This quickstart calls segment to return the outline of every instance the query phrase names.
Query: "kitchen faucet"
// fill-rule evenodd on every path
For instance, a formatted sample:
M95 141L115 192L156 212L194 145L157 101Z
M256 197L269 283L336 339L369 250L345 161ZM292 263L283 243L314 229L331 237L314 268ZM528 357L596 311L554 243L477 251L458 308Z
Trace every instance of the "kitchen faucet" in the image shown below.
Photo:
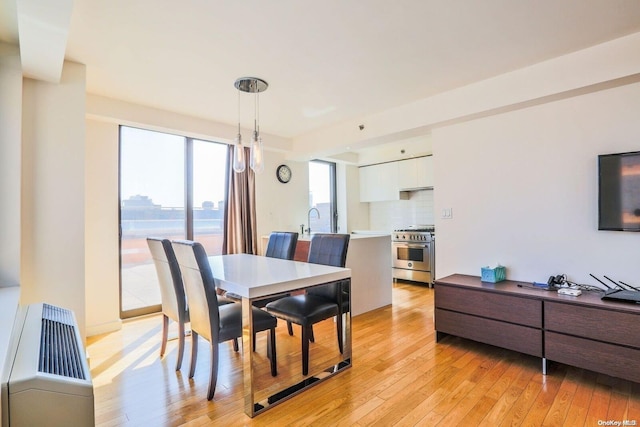
M306 230L309 235L311 234L310 220L311 218L311 212L315 210L317 214L317 218L320 219L320 214L318 209L314 207L312 207L308 212L308 226L307 230Z

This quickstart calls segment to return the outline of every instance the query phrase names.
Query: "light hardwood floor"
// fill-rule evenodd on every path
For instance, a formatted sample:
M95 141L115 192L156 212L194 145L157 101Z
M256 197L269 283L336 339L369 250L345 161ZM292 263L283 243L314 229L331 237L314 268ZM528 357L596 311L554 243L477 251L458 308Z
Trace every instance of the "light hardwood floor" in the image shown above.
M312 425L487 426L502 425L597 426L610 421L640 423L640 384L558 364L552 362L547 376L541 375L541 361L536 358L449 336L436 345L433 326L433 289L400 283L394 285L392 306L353 318L353 367L331 379L251 419L243 413L241 357L226 343L221 344L221 358L217 391L213 402L206 401L209 355L204 340L200 346L196 374L193 380L188 380L189 337L181 373L175 371L177 340L170 341L164 359L159 358L161 323L159 315L126 322L121 331L87 339L95 390L96 422L98 426L171 425L258 425L297 426ZM295 329L295 337L288 337L285 325L279 325L278 354L283 346L299 346L299 329ZM315 335L336 333L331 324L319 326ZM319 356L321 343L311 345L311 360ZM264 338L259 338L258 353L264 353Z

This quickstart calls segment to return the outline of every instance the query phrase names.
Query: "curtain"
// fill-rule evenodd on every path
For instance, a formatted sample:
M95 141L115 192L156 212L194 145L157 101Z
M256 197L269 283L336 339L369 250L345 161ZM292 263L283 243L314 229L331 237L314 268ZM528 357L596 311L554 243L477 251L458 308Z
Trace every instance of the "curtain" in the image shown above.
M233 254L240 253L257 254L257 242L255 196L255 174L249 166L250 147L244 147L247 166L244 172L236 173L233 169L233 145L229 145L227 155L226 203L224 215L224 227L223 254Z

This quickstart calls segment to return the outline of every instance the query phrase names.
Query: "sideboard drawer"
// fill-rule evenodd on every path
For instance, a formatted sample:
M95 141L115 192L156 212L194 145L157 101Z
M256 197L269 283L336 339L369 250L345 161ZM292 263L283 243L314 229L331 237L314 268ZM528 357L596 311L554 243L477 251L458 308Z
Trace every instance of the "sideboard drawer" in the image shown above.
M440 309L435 309L435 329L439 332L453 335L535 356L542 357L543 351L542 330L473 316Z
M558 362L633 381L640 382L640 369L637 362L640 358L640 350L559 334L552 332L545 332L545 357L549 360Z
M544 305L544 330L553 331L606 342L640 348L640 315L636 314L582 306L574 304L559 303L546 301Z
M512 323L538 328L542 328L542 301L534 299L509 295L493 292L481 291L436 284L435 301L435 307Z

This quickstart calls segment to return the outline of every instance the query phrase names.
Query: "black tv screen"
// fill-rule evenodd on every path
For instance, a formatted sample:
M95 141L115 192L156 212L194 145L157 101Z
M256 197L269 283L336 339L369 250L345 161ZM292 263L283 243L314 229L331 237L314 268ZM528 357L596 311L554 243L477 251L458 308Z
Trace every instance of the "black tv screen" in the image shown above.
M598 156L599 184L599 230L636 231L640 231L640 152L623 153L603 155Z

